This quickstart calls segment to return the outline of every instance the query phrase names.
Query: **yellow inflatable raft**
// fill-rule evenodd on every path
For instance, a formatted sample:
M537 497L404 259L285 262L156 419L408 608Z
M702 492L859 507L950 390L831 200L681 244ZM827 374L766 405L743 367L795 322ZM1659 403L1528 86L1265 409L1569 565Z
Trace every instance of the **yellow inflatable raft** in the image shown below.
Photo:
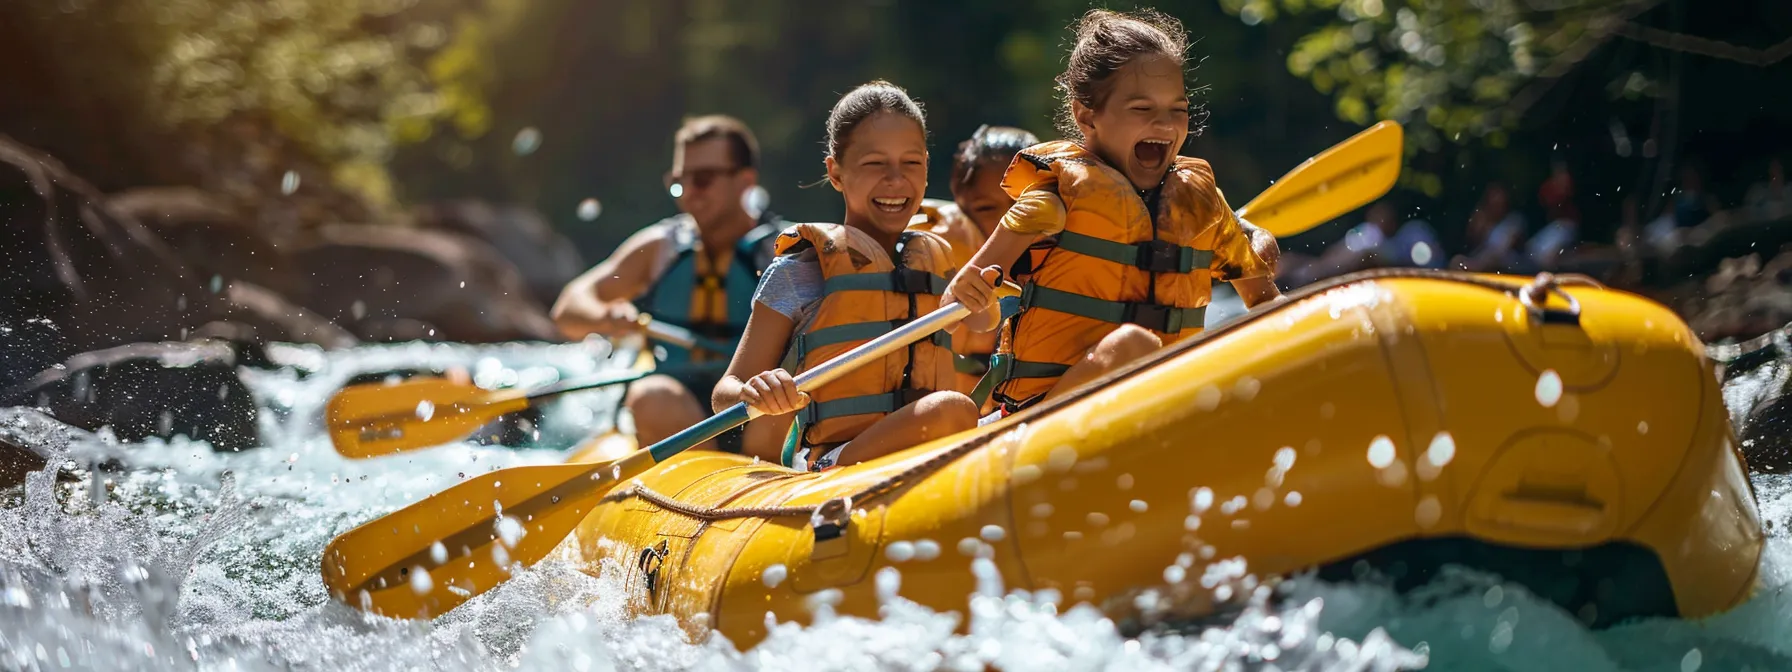
M1207 594L1198 584L1208 563L1240 557L1258 577L1362 565L1354 560L1398 558L1411 574L1428 562L1490 563L1597 625L1643 615L1703 616L1732 607L1750 596L1763 543L1754 494L1721 404L1716 376L1693 332L1666 308L1636 296L1580 283L1409 271L1364 274L1313 287L1131 367L1087 388L971 432L856 466L810 475L718 452L687 451L616 491L584 520L577 547L593 574L606 565L625 572L632 608L643 614L673 613L694 637L712 627L745 648L765 637L768 611L782 621L808 619L807 599L837 588L837 613L876 616L874 573L885 566L901 570L902 597L942 610L962 610L975 587L969 556L989 557L1008 588L1058 590L1065 600L1118 608L1140 589L1156 587L1199 612Z

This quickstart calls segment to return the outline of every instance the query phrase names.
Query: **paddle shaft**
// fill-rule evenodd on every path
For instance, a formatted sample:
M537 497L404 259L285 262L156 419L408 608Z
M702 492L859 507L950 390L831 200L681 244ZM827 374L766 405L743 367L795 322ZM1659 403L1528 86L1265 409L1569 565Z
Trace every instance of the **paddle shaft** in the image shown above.
M528 393L524 398L532 405L563 395L576 392L633 382L652 374L652 370L637 370L624 373L608 373L565 381L540 388Z

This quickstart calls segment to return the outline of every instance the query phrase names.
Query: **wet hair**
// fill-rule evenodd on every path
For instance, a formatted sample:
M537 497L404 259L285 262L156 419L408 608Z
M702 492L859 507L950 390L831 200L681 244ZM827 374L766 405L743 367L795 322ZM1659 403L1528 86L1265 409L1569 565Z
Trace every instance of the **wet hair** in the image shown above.
M1178 20L1156 11L1147 9L1126 13L1094 8L1073 24L1076 40L1065 71L1056 78L1057 88L1065 100L1059 112L1058 128L1067 138L1082 139L1071 110L1072 100L1094 110L1105 104L1113 88L1111 80L1114 73L1139 56L1158 54L1183 63L1188 49L1188 35Z
M878 113L887 112L899 114L913 120L921 127L924 139L927 133L925 118L921 105L912 99L905 90L891 83L880 79L859 86L846 94L835 104L826 122L826 145L827 155L839 160L843 159L851 134L861 123Z
M723 139L727 144L731 159L737 168L758 168L759 148L756 138L748 127L736 118L724 115L706 115L687 119L676 132L674 139L676 147L681 150L693 143L713 139Z
M1019 128L1003 126L993 127L986 124L977 129L969 139L959 144L951 171L951 184L957 185L969 183L978 168L988 164L1007 164L1021 150L1039 143L1038 138L1031 133Z

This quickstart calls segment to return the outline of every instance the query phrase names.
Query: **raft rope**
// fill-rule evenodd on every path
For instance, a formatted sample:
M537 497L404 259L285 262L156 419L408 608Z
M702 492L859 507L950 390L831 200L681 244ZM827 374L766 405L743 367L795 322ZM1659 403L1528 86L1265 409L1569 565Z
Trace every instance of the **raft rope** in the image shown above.
M1056 400L1046 401L1021 413L1045 414L1102 390L1109 383L1132 376L1185 351L1290 306L1302 299L1351 284L1367 281L1409 278L1438 279L1473 285L1512 295L1534 312L1539 312L1547 294L1552 292L1568 301L1573 315L1578 318L1579 303L1560 288L1565 285L1605 287L1587 275L1539 273L1528 285L1515 285L1473 275L1433 269L1399 268L1371 270L1345 275L1303 287L1288 295L1288 299L1245 319L1231 321L1164 350L1161 354L1115 371ZM742 518L777 518L808 517L816 528L824 524L845 525L855 503L863 503L884 496L917 479L930 475L1010 432L989 432L941 452L847 497L834 498L817 505L745 507L716 507L683 503L636 482L604 498L605 503L636 498L663 509L698 520L713 521Z

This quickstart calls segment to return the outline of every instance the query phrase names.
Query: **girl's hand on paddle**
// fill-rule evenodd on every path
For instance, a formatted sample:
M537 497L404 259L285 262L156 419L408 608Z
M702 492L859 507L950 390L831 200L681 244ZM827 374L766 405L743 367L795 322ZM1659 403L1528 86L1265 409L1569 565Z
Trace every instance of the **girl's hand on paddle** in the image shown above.
M991 307L995 305L995 286L1002 281L1002 269L998 266L979 267L967 265L952 280L941 296L940 305L945 306L958 302L971 311L971 316L966 318L963 324L980 333L993 329L996 321L988 316Z
M799 391L793 378L785 369L779 368L758 374L745 381L741 389L741 401L764 415L773 416L791 413L804 407L809 403L808 395Z

